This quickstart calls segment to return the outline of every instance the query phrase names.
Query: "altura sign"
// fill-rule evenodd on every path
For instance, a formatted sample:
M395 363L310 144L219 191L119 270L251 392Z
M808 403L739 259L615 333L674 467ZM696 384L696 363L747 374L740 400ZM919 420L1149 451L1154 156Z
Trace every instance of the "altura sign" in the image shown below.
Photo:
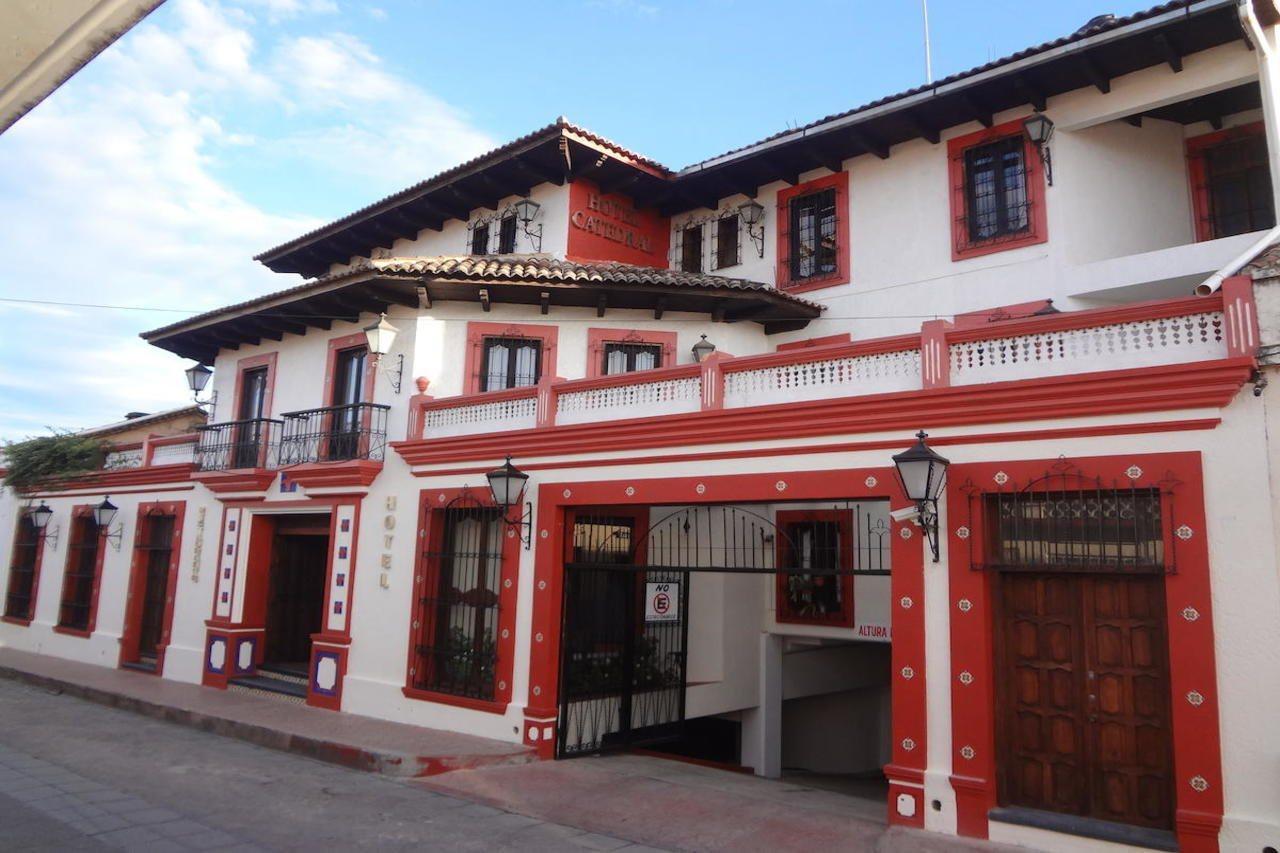
M654 252L652 237L641 230L644 226L640 212L631 206L609 198L596 192L590 192L586 194L585 209L574 210L571 215L571 222L575 227L641 252L650 253Z

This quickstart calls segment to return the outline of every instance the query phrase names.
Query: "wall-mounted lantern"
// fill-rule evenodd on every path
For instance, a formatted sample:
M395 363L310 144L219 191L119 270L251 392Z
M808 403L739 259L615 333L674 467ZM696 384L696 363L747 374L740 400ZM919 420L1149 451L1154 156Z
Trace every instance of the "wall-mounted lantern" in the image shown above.
M123 524L118 525L113 532L110 528L118 513L118 508L109 501L109 496L104 496L104 500L99 504L93 507L92 514L100 536L112 544L114 550L119 551L121 546L123 531Z
M40 505L28 510L28 516L36 532L38 542L52 540L52 546L56 550L59 533L59 528L54 528L51 532L49 524L54 512L43 500Z
M746 226L748 236L756 247L759 257L763 259L764 247L764 221L765 210L763 206L754 200L750 200L740 205L738 209L743 222Z
M400 394L404 367L404 353L398 355L394 371L383 363L383 357L389 354L399 330L387 320L386 314L382 313L378 321L364 328L368 349L377 369L387 377L396 394Z
M543 225L539 222L535 230L530 226L534 219L538 217L542 206L530 198L526 197L515 203L514 208L523 232L529 240L535 252L540 253L542 249Z
M708 341L704 333L698 342L693 345L692 350L696 362L700 363L714 352L716 348L715 345Z
M510 526L520 528L521 539L526 550L530 549L532 534L532 504L523 500L529 476L514 466L508 454L504 465L486 474L491 496L494 502L502 511L504 522ZM520 516L513 518L509 515L513 507L520 507Z
M213 390L207 399L201 401L200 394L208 384L213 372L210 368L202 363L197 363L188 368L184 372L195 403L201 408L208 406L207 412L209 420L213 420L217 397L217 392Z
M902 488L908 499L915 503L918 522L925 532L931 548L934 562L939 562L938 523L938 500L945 482L949 461L928 447L926 442L927 434L921 430L917 435L917 442L909 449L892 457Z
M1023 126L1028 138L1035 147L1045 170L1046 184L1053 186L1052 166L1050 152L1048 145L1054 131L1054 124L1044 113L1036 112L1024 119Z

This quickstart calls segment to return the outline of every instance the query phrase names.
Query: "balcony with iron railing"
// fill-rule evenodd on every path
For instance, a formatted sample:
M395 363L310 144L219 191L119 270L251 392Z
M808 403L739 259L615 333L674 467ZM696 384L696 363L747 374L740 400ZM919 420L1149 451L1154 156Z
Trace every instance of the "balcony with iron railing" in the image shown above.
M1251 283L1240 276L1214 296L1165 300L1101 309L959 323L928 320L917 334L740 357L717 353L700 363L574 381L546 377L537 386L435 399L420 395L411 401L408 439L394 447L412 465L445 464L530 452L563 454L839 433L872 432L901 428L898 420L932 428L950 423L991 423L1216 405L1248 377L1257 338Z

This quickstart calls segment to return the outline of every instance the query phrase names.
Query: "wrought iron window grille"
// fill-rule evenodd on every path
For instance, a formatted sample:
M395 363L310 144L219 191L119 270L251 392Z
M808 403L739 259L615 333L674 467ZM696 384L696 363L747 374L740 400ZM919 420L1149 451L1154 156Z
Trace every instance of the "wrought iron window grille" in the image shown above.
M465 493L441 508L428 508L422 522L426 535L423 554L425 576L417 608L417 626L411 684L417 689L487 701L495 699L496 674L499 661L497 650L503 576L503 546L506 526L500 510Z
M497 214L489 216L483 216L468 222L466 238L466 253L472 255L491 255L492 222L497 218Z
M679 270L686 272L699 273L703 272L703 261L705 232L703 223L699 222L694 224L686 223L677 229L676 236L674 254Z
M970 564L973 570L1009 572L1040 572L1176 574L1179 540L1175 497L1180 482L1170 474L1148 485L1090 476L1064 458L1036 479L1020 486L1009 479L993 489L967 481L959 489L967 497Z
M1268 229L1275 225L1276 220L1265 134L1248 134L1229 139L1202 150L1197 155L1202 162L1203 183L1196 188L1205 200L1203 215L1206 233L1214 239Z
M831 188L790 199L787 203L788 272L791 284L819 280L839 274L839 234L841 225L836 190Z
M712 245L711 249L712 269L717 270L742 264L741 216L735 211L720 216L712 221L711 234Z
M58 626L75 630L87 630L92 602L92 591L97 572L98 557L102 540L99 528L92 517L86 515L75 519L69 550L67 567L64 573L62 594L60 600Z
M19 520L11 561L6 591L4 614L7 618L24 619L31 619L34 615L31 596L34 586L36 560L41 540L40 531L30 519L24 515Z
M952 188L963 200L961 211L954 224L956 250L966 250L1021 240L1031 232L1034 221L1033 201L1027 183L1030 177L1027 161L1025 136L1017 134L992 142L968 148L958 153L962 185Z

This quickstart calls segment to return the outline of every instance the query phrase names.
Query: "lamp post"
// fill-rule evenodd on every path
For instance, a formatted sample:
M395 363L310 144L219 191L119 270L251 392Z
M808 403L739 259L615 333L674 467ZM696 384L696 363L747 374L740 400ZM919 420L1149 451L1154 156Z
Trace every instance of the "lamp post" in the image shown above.
M765 210L763 206L754 200L750 200L739 205L738 211L746 227L748 236L756 246L759 258L763 258L764 246L764 228L763 221Z
M123 531L123 524L118 525L115 531L111 531L110 528L118 513L118 507L111 503L108 496L104 496L104 500L99 504L93 507L92 512L93 519L100 535L113 545L114 550L120 551Z
M928 447L926 442L927 434L923 431L919 431L915 445L892 457L902 488L908 499L915 503L920 526L924 529L932 551L934 563L939 562L938 521L938 500L945 482L949 461Z
M1054 131L1054 124L1044 113L1036 112L1024 119L1023 126L1028 138L1035 147L1044 166L1047 185L1052 186L1053 182L1051 157L1048 145Z
M403 353L398 354L396 367L394 372L383 364L383 357L388 354L398 334L398 329L387 320L386 314L382 313L378 321L364 328L368 349L377 369L386 376L396 394L400 394L403 374L404 357Z
M200 400L200 394L208 384L213 372L210 368L202 363L197 362L184 371L194 401L199 407L209 406L208 413L209 420L213 420L217 397L216 390L211 392L210 396L205 400Z
M530 550L532 535L532 507L530 502L525 502L519 517L514 518L510 517L511 507L517 507L522 503L529 476L513 465L509 454L503 465L486 474L491 496L495 505L501 509L504 522L509 525L521 527L521 539L526 550Z

